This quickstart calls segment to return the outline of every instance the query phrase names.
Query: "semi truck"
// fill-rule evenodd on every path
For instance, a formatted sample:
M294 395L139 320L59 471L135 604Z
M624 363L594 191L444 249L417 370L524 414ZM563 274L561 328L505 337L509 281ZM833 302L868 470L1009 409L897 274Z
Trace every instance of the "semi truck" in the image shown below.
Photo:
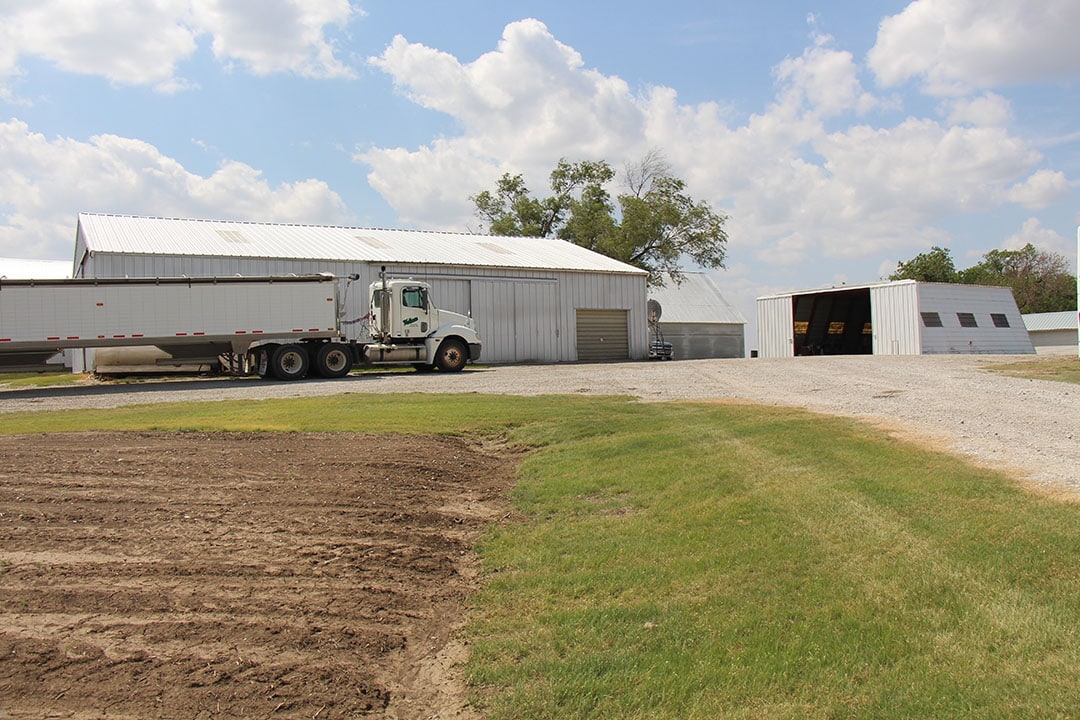
M159 364L217 363L223 356L232 359L232 370L282 380L297 380L311 374L326 378L344 377L356 364L412 365L418 369L457 372L480 358L482 344L470 317L436 308L427 283L407 278L388 278L384 268L379 280L368 286L368 314L359 318L346 318L348 292L358 277L340 278L327 274L293 276L36 280L0 280L0 370L7 371L37 367L59 352L69 349L154 346L168 354Z

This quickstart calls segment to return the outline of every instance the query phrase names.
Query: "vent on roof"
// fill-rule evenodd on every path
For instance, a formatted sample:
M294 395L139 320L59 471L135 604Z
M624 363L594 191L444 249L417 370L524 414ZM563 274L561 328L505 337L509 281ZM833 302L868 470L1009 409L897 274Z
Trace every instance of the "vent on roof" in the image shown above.
M390 245L374 237L358 235L355 239L373 248L380 249L389 249Z
M227 242L234 243L248 243L249 241L240 231L230 230L217 230L217 232L221 238Z
M511 251L501 246L494 243L486 242L480 242L479 245L500 254L512 254Z

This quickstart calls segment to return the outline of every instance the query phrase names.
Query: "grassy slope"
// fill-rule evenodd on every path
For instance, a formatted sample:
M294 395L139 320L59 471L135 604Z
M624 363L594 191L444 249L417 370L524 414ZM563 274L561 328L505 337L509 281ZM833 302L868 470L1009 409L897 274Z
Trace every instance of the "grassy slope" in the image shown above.
M468 671L489 718L936 717L1068 717L1080 704L1080 642L1080 507L1025 494L1002 476L896 441L860 423L783 409L711 404L641 404L613 398L522 398L408 395L127 408L108 412L0 416L0 433L84 428L117 429L343 430L490 434L537 448L522 464L514 500L524 519L492 529L482 546L487 583L475 600L468 632L474 652Z
M1016 377L1064 382L1080 384L1080 358L1073 356L1046 356L990 366L989 370Z

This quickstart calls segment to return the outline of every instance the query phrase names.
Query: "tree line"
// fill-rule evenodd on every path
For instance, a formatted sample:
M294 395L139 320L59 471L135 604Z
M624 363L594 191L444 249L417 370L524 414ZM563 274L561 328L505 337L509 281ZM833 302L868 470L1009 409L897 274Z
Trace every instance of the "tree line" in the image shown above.
M724 268L727 239L725 224L728 218L687 194L685 182L673 175L661 152L653 150L624 169L621 180L623 191L613 198L607 188L618 173L605 161L559 161L549 176L550 194L538 198L529 190L521 174L503 174L493 190L484 190L470 197L476 213L491 235L558 237L647 271L649 285L662 286L669 280L679 283L683 276L682 259L688 259L700 268ZM1077 309L1077 283L1063 255L1038 250L1031 243L1019 250L991 250L977 265L958 271L948 248L937 247L899 264L889 280L912 279L922 281L1011 287L1022 314Z
M1006 286L1011 288L1020 311L1022 314L1077 310L1077 277L1069 272L1069 263L1065 257L1057 253L1039 250L1029 243L1019 250L992 250L986 253L980 262L964 270L957 270L949 249L935 246L907 261L898 263L896 271L889 276L890 280L912 279L920 281L979 285Z

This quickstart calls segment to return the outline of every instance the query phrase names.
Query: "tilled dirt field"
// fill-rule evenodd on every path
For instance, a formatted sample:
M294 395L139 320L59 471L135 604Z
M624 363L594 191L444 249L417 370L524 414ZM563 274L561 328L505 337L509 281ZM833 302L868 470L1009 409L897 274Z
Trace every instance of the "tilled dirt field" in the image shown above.
M515 457L460 440L424 437L391 438L341 434L237 435L233 434L83 433L66 435L0 437L0 718L459 718L472 718L456 668L468 650L453 640L466 595L476 587L477 566L470 548L483 527L506 516ZM1080 493L1080 393L1071 385L1004 377L984 369L1010 357L817 358L481 368L457 375L392 373L296 383L221 380L0 391L0 412L112 407L141 403L397 392L540 394L626 394L645 400L748 400L857 417L1009 471L1038 488L1075 499Z
M514 463L508 452L497 453L460 439L323 434L88 433L0 437L0 718L352 718L470 718L456 664L466 652L453 637L466 595L476 586L477 565L471 549L481 529L505 516Z

